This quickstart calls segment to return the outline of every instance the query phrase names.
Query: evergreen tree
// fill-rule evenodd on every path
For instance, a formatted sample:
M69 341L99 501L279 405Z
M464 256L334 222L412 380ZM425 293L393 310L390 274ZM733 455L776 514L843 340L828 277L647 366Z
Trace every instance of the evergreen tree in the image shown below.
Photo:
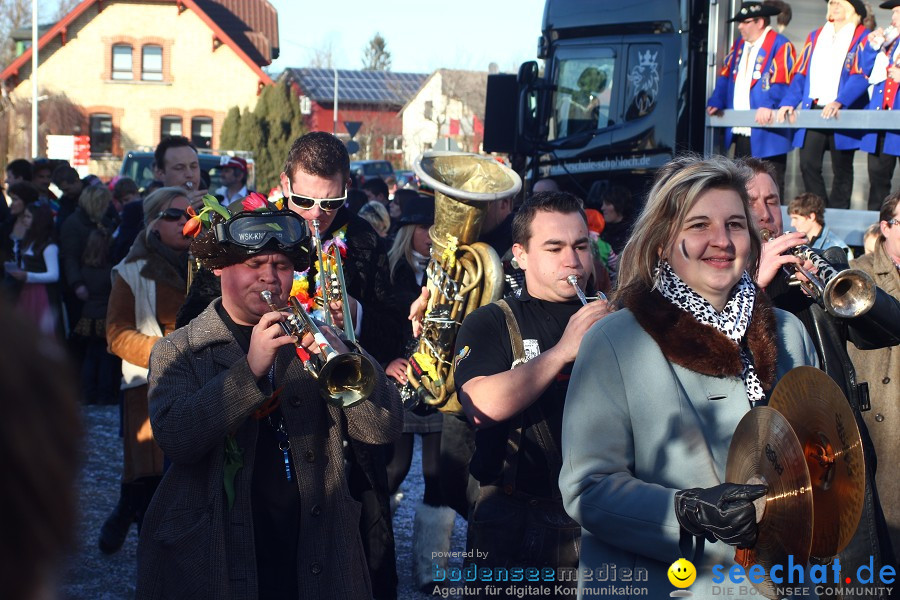
M241 114L238 106L233 106L228 112L222 126L220 137L220 148L228 150L237 149L240 129Z
M283 81L263 89L253 113L245 111L240 120L240 135L241 149L252 150L255 159L257 188L266 191L278 184L281 171L291 145L295 139L307 131L299 108L299 104L293 91L287 83Z
M362 60L363 70L371 70L390 71L391 67L391 54L386 48L386 42L380 33L376 33L365 49Z

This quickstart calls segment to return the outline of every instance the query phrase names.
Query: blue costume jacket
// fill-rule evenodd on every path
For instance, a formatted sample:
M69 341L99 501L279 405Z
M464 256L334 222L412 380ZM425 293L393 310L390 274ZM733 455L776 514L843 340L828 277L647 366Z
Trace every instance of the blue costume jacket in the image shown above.
M857 61L857 50L861 43L865 43L869 30L859 24L854 32L848 53L843 63L836 101L840 102L844 109L861 109L865 107L866 101L865 92L868 82ZM790 88L782 100L781 105L809 109L816 99L810 97L809 69L814 49L822 28L818 28L809 34L791 77ZM857 134L851 130L835 130L835 147L840 150L849 150L859 148L861 133ZM794 147L803 147L806 129L797 129L793 141Z
M898 106L898 97L900 93L896 94L889 106L885 107L885 89L887 81L886 71L888 67L900 58L900 44L896 41L885 50L874 50L865 40L859 52L859 65L864 74L868 77L871 88L871 99L866 108L870 110L892 110ZM900 134L888 130L885 134L883 150L887 155L900 156ZM864 134L859 148L869 153L873 153L877 151L878 132L874 131ZM876 60L880 54L882 58L876 66Z
M777 109L789 87L791 71L794 65L794 47L787 38L773 30L768 29L754 64L749 96L750 106L753 110L762 107ZM708 106L720 109L734 109L734 93L737 73L746 44L741 37L734 44L724 63L713 92L708 102ZM791 149L791 130L782 129L752 128L750 139L752 154L757 157L767 157L788 153ZM732 140L732 130L728 127L725 134L725 148L730 147Z

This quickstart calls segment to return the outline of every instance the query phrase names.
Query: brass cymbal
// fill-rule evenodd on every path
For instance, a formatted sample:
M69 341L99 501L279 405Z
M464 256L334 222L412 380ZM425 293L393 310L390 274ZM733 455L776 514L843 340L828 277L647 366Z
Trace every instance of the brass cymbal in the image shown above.
M768 405L781 413L791 425L803 449L810 475L813 493L814 523L811 555L818 558L829 558L836 555L847 546L856 530L862 513L865 489L865 464L860 433L853 413L840 387L824 372L813 367L798 367L788 372L777 384Z
M754 563L764 567L766 575L764 582L753 585L767 598L777 598L774 584L769 578L772 565L788 565L788 556L793 556L793 564L804 564L808 561L813 533L813 497L809 474L802 448L788 420L776 410L763 406L754 408L745 415L737 426L730 445L726 466L726 481L741 484L763 484L769 487L763 502L757 501L758 538L755 547L748 551L738 550L735 559L747 568Z

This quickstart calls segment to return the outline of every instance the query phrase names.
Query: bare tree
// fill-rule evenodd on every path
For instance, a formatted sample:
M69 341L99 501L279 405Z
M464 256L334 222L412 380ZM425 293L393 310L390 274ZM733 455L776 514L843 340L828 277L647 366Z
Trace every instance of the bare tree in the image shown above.
M438 71L441 78L441 98L426 103L426 111L425 118L435 123L437 127L437 138L453 138L463 151L478 152L477 137L475 133L475 119L484 120L487 74L483 72L442 69ZM458 121L458 128L453 132L451 126L453 121Z
M333 69L335 65L334 56L334 45L332 40L329 40L323 47L311 50L311 56L309 62L309 66L313 68L318 68Z
M386 48L386 42L380 33L376 33L364 50L362 62L364 70L373 70L390 71L391 67L391 54Z
M15 58L16 48L15 43L12 39L12 31L31 24L31 0L0 0L0 45L0 68L4 68Z

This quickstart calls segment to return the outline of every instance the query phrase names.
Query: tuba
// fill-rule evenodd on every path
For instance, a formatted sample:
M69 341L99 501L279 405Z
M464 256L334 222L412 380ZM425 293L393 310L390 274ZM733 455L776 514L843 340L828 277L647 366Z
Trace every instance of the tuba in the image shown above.
M870 275L859 269L849 269L839 270L807 245L800 245L788 250L803 261L810 260L816 268L815 274L798 265L792 265L794 273L784 267L791 279L791 283L799 285L832 316L840 318L855 318L863 315L871 309L876 299L876 284ZM769 229L762 229L760 233L763 241L767 242L775 236ZM797 273L802 274L808 281L804 282L796 278Z
M461 414L463 410L457 399L453 378L453 356L457 331L465 316L477 308L495 301L501 297L503 285L502 265L497 254L489 245L477 241L490 203L518 194L522 181L516 172L490 157L458 152L427 152L416 159L413 167L421 181L435 190L435 221L429 232L432 243L430 260L426 269L427 285L430 295L417 348L409 360L407 376L414 393L411 404L422 403L432 406L443 412Z
M338 353L329 343L313 320L295 297L291 297L287 309L290 313L285 320L279 322L285 334L296 338L296 350L303 363L306 370L318 381L320 394L327 402L340 408L348 408L365 401L372 393L376 379L375 367L365 355L355 352ZM312 357L300 343L307 331L312 334L321 352L315 366ZM268 291L261 291L260 296L272 311L282 311L273 304L272 294Z

